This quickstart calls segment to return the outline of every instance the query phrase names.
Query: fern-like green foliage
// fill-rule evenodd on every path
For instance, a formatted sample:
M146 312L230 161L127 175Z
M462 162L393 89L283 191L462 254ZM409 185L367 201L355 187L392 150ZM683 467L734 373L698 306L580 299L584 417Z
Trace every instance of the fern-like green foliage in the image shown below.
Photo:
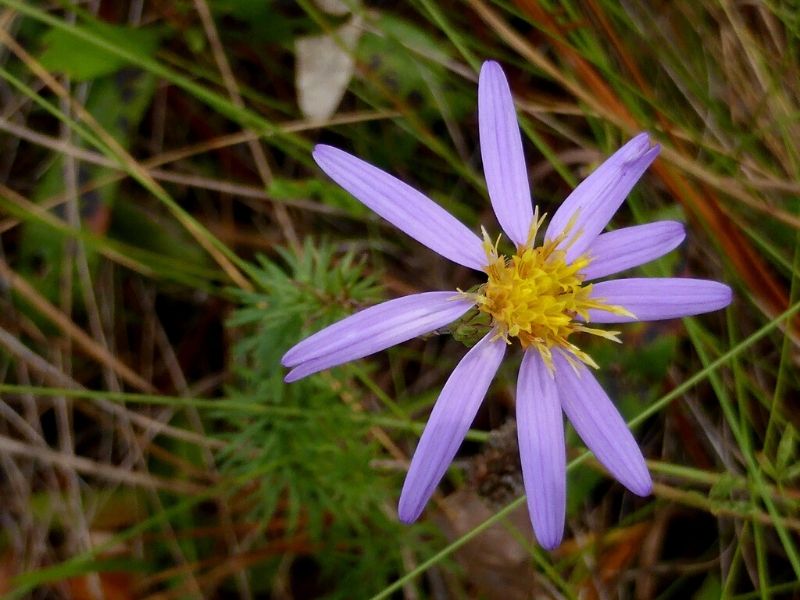
M288 385L281 382L285 372L278 361L288 348L308 334L379 299L378 282L353 252L339 253L332 244L306 242L300 255L281 250L279 262L260 257L254 273L258 291L237 293L242 304L228 322L242 336L234 346L234 361L238 380L227 396L232 399L243 398L284 409L277 416L269 411L257 416L224 415L231 445L222 458L224 469L238 481L250 481L243 488L231 491L232 501L247 506L248 520L260 524L264 546L276 545L275 569L282 554L289 553L311 558L322 587L334 597L368 597L402 571L399 548L411 542L412 530L399 524L394 513L399 476L377 471L371 463L383 452L370 432L369 418L363 418L363 393L347 365ZM304 569L314 570L303 560Z

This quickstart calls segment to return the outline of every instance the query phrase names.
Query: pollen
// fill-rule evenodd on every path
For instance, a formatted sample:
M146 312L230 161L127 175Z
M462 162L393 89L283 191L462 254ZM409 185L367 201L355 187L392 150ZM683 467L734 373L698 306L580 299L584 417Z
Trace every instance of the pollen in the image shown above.
M601 299L591 297L592 284L585 284L582 272L590 261L590 256L584 255L568 264L566 260L567 247L562 244L570 228L557 238L545 241L539 246L534 246L536 235L544 219L536 213L527 244L519 247L513 256L508 257L498 254L499 239L493 244L484 231L484 242L488 263L485 269L489 280L470 295L479 310L490 316L498 337L510 344L513 338L518 339L523 349L533 347L540 352L546 364L552 368L552 348L560 348L571 361L578 360L597 369L596 364L589 355L569 340L572 335L578 332L597 335L620 343L617 332L591 328L584 325L588 318L590 309L599 309L632 316L625 308L607 304Z

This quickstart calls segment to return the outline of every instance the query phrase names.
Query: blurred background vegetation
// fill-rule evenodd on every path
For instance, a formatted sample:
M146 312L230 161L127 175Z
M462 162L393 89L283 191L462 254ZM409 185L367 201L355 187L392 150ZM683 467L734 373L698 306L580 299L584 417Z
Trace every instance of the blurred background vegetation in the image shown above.
M800 595L800 467L798 463L800 299L800 11L793 1L433 0L388 1L281 0L0 0L0 592L10 598L533 598L768 598ZM648 129L664 150L611 225L615 227L664 217L687 223L687 243L640 273L722 279L735 287L735 303L726 311L696 319L623 327L624 346L592 345L601 381L635 429L656 481L653 497L636 499L607 477L570 432L569 503L565 543L552 554L536 548L524 510L513 424L514 360L503 367L455 463L420 523L407 528L396 521L395 508L406 465L436 394L465 348L448 336L431 336L287 386L278 359L289 346L324 324L386 297L478 283L474 273L448 263L386 225L328 180L309 159L313 143L332 143L384 168L425 192L473 228L496 229L481 174L476 121L476 70L487 57L503 63L517 102L535 199L550 215L576 182L632 134Z

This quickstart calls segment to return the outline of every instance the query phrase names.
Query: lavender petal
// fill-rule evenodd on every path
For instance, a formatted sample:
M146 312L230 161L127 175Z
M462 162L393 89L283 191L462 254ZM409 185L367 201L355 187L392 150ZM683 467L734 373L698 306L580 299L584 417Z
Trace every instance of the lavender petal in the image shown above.
M519 448L528 508L536 538L543 548L552 549L559 545L563 536L566 502L566 458L563 420L558 391L554 377L536 350L528 350L525 354L520 369L517 387L517 419Z
M388 301L358 312L316 333L297 344L284 355L281 362L285 366L294 368L285 378L288 383L324 369L366 356L434 330L458 319L474 304L471 300L458 298L457 292L442 291L416 294Z
M618 315L602 310L590 310L588 322L596 323L613 323L660 320L690 316L718 310L727 306L732 301L732 292L729 286L715 281L685 278L629 278L602 282L593 284L591 297L601 299L610 305L621 306L634 314L635 318Z
M435 404L412 459L399 500L398 513L400 520L407 524L413 522L418 518L459 448L472 422L505 353L506 343L502 340L492 340L497 335L493 330L469 351L451 374Z
M579 184L556 211L546 231L546 239L553 239L563 232L572 222L567 239L561 244L564 248L572 241L571 245L567 250L567 260L571 261L585 252L608 223L635 184L659 153L660 148L657 144L653 145L647 133L641 133L625 144Z
M513 101L507 80L499 64L493 61L487 61L482 66L479 80L478 95L480 146L486 182L494 211L500 224L508 237L518 245L524 245L527 240L533 216L533 210L530 189L520 133Z
M625 228L599 235L587 250L592 259L591 263L582 271L587 280L603 277L650 262L666 254L676 248L685 239L685 229L681 223L673 221L659 221Z
M642 496L650 495L652 488L652 481L643 456L632 434L609 398L592 374L582 363L577 363L575 368L566 360L561 352L553 352L555 375L562 407L574 428L586 445L615 478L633 493Z
M448 259L473 269L482 270L487 261L481 240L463 224L438 205L424 195L398 179L358 158L331 146L317 145L312 154L319 167L342 187L376 213L419 242Z

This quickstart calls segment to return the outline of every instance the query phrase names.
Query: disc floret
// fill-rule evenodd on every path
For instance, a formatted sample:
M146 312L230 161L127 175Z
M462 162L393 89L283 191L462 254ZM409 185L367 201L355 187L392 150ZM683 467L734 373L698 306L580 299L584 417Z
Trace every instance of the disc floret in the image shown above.
M514 255L507 257L498 252L499 237L493 244L484 230L484 247L487 257L486 272L489 280L471 295L479 310L491 316L498 337L511 344L511 338L517 338L524 350L533 347L538 350L547 364L552 367L552 348L557 347L565 350L568 356L596 368L596 364L589 355L567 339L575 332L589 333L619 342L618 332L601 330L587 327L574 319L589 320L589 309L599 309L626 315L631 314L623 308L609 305L601 299L591 297L592 284L584 284L582 272L591 260L586 254L568 263L565 256L570 245L561 243L567 238L569 228L558 237L544 241L539 247L534 245L538 230L545 219L536 213L526 245L518 247Z

